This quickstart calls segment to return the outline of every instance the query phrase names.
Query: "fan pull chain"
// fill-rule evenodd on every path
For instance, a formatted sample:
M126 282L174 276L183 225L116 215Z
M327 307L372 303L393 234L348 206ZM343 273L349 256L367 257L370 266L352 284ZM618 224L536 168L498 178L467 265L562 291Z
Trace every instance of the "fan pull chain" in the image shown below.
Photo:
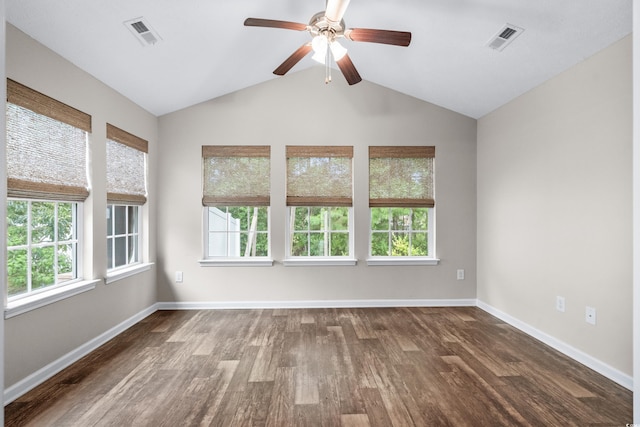
M327 47L325 61L325 84L327 84L331 82L331 71L330 62L332 58L329 42L328 40L327 43Z

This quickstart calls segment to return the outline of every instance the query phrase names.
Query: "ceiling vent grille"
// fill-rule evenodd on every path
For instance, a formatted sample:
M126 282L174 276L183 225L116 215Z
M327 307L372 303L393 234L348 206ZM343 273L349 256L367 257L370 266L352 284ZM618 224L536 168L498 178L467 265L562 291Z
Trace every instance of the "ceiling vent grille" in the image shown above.
M514 41L525 29L509 24L507 24L499 30L489 41L487 44L487 46L495 50L501 51L508 45Z
M158 35L144 18L140 17L140 18L133 19L128 21L125 21L124 24L141 43L144 46L148 46L156 44L157 42L161 40L160 36Z

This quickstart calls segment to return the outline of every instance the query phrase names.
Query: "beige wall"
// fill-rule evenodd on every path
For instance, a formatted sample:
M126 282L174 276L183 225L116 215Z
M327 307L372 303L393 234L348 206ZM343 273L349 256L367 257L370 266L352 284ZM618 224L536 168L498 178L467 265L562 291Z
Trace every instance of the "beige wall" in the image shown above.
M478 294L479 300L629 375L632 371L632 123L631 35L481 119L478 123ZM597 308L597 327L585 323L585 305ZM566 312L562 313L555 310L556 295L566 297Z
M156 190L155 167L157 155L157 118L145 111L103 84L44 47L11 25L7 24L6 72L8 77L92 115L93 132L90 138L90 169L91 195L85 204L85 249L83 255L85 278L103 278L106 273L106 192L105 127L107 121L149 141L149 201L143 210L148 222L145 231L149 241L145 256L151 261L155 261L155 216ZM144 273L106 285L101 282L96 289L6 320L5 345L5 385L8 387L152 305L156 302L155 267Z
M476 120L366 82L349 88L339 75L328 85L324 85L324 68L317 67L280 78L161 117L159 123L160 138L158 228L158 273L159 301L180 302L229 302L318 301L425 299L475 299L475 234ZM201 267L197 261L202 258L201 146L215 144L267 144L272 147L271 206L272 256L278 262L272 267ZM281 264L285 249L285 145L354 145L354 184L355 254L359 261L357 266L327 267L285 267ZM368 250L368 145L436 145L437 256L442 260L439 266L369 267L365 262ZM457 268L466 269L466 281L456 281ZM184 272L184 283L174 283L177 270Z

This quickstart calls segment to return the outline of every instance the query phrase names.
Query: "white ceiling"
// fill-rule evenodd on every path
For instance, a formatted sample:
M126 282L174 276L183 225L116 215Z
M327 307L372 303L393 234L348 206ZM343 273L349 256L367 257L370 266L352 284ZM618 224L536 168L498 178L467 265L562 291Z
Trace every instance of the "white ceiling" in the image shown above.
M306 32L242 26L247 16L307 23L313 14L324 9L325 0L181 0L5 0L7 21L149 111L158 116L275 78L272 71L311 36ZM590 56L630 33L632 26L632 0L352 0L344 16L345 26L411 31L413 43L407 48L379 44L344 41L344 45L363 79L475 118L480 117ZM155 45L144 47L122 22L143 16L163 40ZM507 23L524 28L524 32L502 52L490 49L485 44ZM309 54L290 73L314 66ZM335 70L334 79L343 77Z

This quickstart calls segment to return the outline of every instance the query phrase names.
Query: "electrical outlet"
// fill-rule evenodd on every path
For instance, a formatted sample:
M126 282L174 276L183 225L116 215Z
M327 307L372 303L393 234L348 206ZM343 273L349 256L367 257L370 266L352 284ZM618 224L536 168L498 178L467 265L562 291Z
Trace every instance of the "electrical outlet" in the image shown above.
M183 281L183 272L181 271L176 271L175 275L175 279L176 283L182 283Z
M458 269L457 272L457 280L464 280L465 278L465 270L463 269Z
M556 299L556 310L560 312L565 312L565 298L561 296L557 296Z
M595 325L596 323L596 309L592 307L587 306L585 312L585 321L590 324Z

